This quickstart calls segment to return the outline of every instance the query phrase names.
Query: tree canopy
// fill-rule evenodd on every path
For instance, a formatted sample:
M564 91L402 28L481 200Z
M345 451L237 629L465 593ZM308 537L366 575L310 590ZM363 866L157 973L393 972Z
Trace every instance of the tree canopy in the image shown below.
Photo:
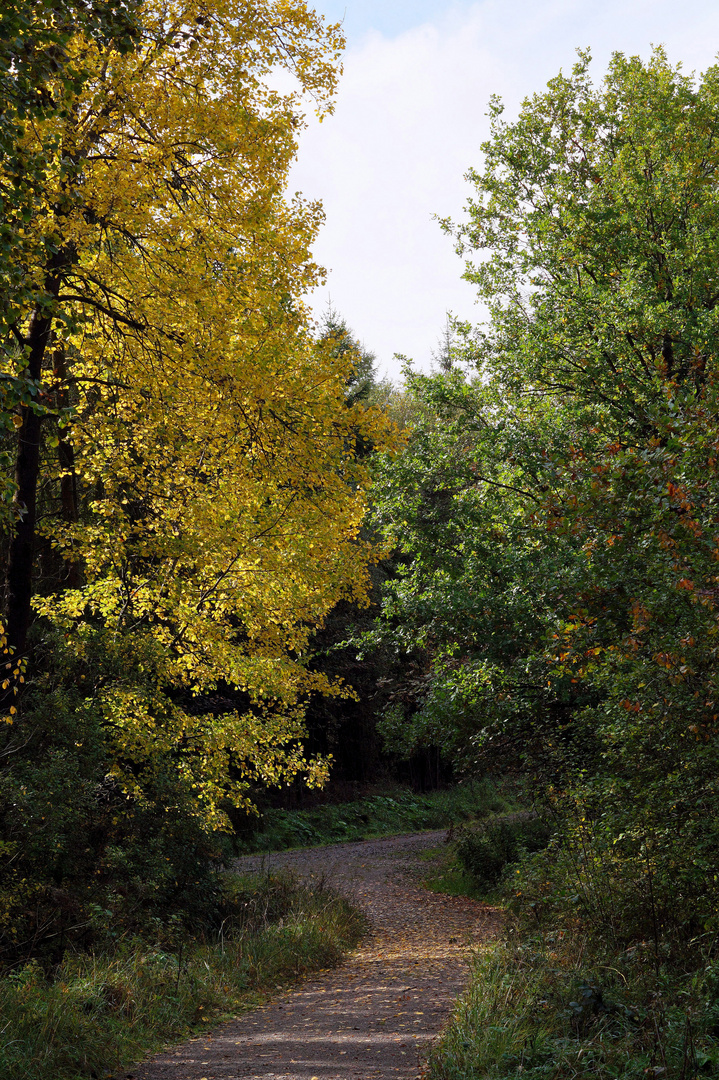
M322 113L331 107L342 37L302 3L218 3L143 4L129 29L55 12L48 19L61 38L42 86L42 105L30 112L18 106L2 183L8 187L20 155L43 162L34 180L31 214L21 213L12 226L24 254L4 306L4 385L30 388L5 398L9 446L17 428L15 481L6 485L10 506L6 633L9 664L26 655L31 609L60 634L114 745L114 771L124 784L136 785L140 763L172 758L211 808L227 795L240 800L249 774L273 781L308 767L310 780L323 772L301 758L301 698L310 689L344 692L306 670L302 658L309 635L342 596L363 600L371 548L358 538L368 475L349 447L358 431L381 442L384 420L344 396L353 363L315 340L302 297L321 275L308 249L323 216L319 205L285 197L287 173L296 152L303 95ZM228 686L244 696L245 707L211 716L191 706L193 697ZM271 85L277 66L293 74L298 91L281 94Z
M698 81L685 75L658 49L648 63L616 54L600 87L590 83L588 55L524 104L515 123L505 122L500 101L492 104L492 129L464 224L445 223L467 260L465 273L490 310L487 325L462 330L464 370L413 379L411 386L423 412L405 454L384 464L377 493L377 520L406 556L385 605L385 627L377 632L408 650L425 647L424 674L385 722L394 740L439 739L465 768L507 766L512 759L535 771L558 804L581 805L576 827L598 829L607 861L624 859L623 879L640 881L648 858L667 897L684 890L685 904L709 918L714 892L706 856L716 838L704 811L716 798L719 515L714 489L717 458L717 340L719 70L711 67Z

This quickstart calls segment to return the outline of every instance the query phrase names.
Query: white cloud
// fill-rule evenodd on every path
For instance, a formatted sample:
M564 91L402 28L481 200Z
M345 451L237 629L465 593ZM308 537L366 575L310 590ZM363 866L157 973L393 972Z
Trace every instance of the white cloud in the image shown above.
M462 176L470 165L480 164L479 145L489 132L485 115L489 95L499 92L512 115L524 96L540 89L562 67L571 68L577 46L592 46L598 79L613 49L648 54L651 43L666 43L671 60L685 60L687 69L707 67L719 45L719 6L688 0L682 6L651 0L610 0L602 4L581 0L491 1L452 9L442 17L389 38L373 31L349 47L335 115L320 125L313 122L303 137L290 187L323 201L328 220L315 247L316 258L329 269L328 287L314 295L315 310L321 311L329 297L354 330L377 355L382 369L398 376L392 353L406 353L425 365L444 324L445 311L477 320L472 287L461 281L462 264L432 214L460 217L469 189Z

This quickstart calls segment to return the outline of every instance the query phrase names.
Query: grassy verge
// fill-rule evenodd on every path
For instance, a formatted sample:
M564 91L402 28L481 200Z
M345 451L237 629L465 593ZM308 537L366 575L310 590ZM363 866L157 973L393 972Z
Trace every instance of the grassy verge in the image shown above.
M312 809L295 811L271 809L264 813L261 828L244 841L243 850L247 852L266 851L360 840L398 833L449 827L468 820L514 809L513 797L490 780L486 779L420 795L403 787L347 803L322 805Z
M461 832L427 882L435 890L489 898L510 908L506 938L477 951L469 987L430 1058L430 1080L603 1080L653 1078L660 1080L694 1080L719 1075L719 960L716 956L716 935L710 932L697 939L620 940L579 917L556 846L535 855L531 849L541 841L541 828L530 819L514 819L512 834L501 820ZM543 877L551 868L556 903L542 907L533 884L539 868Z
M35 961L0 980L0 1078L18 1080L77 1080L82 1077L111 1077L134 1060L174 1039L257 1003L265 992L290 982L305 973L334 965L359 940L364 928L362 918L344 899L325 887L306 888L289 878L247 877L228 879L228 917L221 934L211 941L177 941L173 948L136 939L122 942L106 952L67 954L61 965L47 973Z
M431 1080L543 1080L547 1078L658 1078L684 1080L716 1075L719 1064L719 1012L716 1002L717 963L699 966L694 972L657 971L644 948L638 947L615 954L601 953L578 932L557 931L525 936L491 946L476 956L471 983L431 1060Z

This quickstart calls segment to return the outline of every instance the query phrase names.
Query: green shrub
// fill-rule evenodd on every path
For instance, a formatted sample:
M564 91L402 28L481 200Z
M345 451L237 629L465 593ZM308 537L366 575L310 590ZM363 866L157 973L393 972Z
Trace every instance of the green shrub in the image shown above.
M662 1080L691 1080L719 1075L719 1006L716 981L717 961L708 954L692 971L682 964L656 973L651 946L613 951L570 929L526 934L511 925L505 941L481 949L474 959L470 985L431 1056L430 1080L570 1080L574 1078L601 1080L658 1078Z
M174 762L157 759L152 770L125 765L131 796L113 774L108 732L88 690L86 670L58 670L66 658L59 645L57 654L29 686L24 699L22 722L16 726L2 725L0 745L0 969L38 957L44 965L58 963L66 947L101 948L122 934L155 935L157 924L211 932L220 918L220 881L223 864L230 855L230 838L211 831L189 779L181 778ZM79 685L70 685L73 674Z
M650 829L645 821L619 832L611 811L594 817L587 803L577 802L572 814L567 807L547 848L523 862L522 871L512 883L510 906L523 919L529 911L536 926L579 926L585 934L614 948L631 948L638 942L649 943L659 963L668 950L686 956L692 949L691 943L716 930L719 907L719 882L716 875L716 853L719 849L716 822L707 812L702 835L679 820L674 830L658 827Z
M220 880L228 839L209 832L195 811L191 793L159 772L147 786L143 800L128 798L102 771L102 763L67 751L57 744L35 761L21 760L0 775L0 964L15 964L36 956L45 962L58 963L66 946L103 947L112 936L155 934L157 923L211 931L221 917Z
M547 824L536 815L518 814L491 819L478 825L467 826L459 830L455 838L456 855L461 867L472 877L478 889L490 890L499 882L507 866L515 862L525 854L538 851L547 846L551 833Z

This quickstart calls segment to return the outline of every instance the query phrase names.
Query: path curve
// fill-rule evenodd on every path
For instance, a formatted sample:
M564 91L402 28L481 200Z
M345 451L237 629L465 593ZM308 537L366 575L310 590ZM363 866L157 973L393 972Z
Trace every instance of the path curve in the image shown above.
M362 907L370 918L373 931L341 967L314 975L270 1003L155 1058L134 1070L136 1080L420 1080L426 1050L448 1019L448 1015L467 978L467 959L470 948L497 935L502 922L498 910L473 900L431 893L418 885L422 853L441 844L445 832L431 832L243 858L236 863L238 871L287 868L309 879L323 876Z

